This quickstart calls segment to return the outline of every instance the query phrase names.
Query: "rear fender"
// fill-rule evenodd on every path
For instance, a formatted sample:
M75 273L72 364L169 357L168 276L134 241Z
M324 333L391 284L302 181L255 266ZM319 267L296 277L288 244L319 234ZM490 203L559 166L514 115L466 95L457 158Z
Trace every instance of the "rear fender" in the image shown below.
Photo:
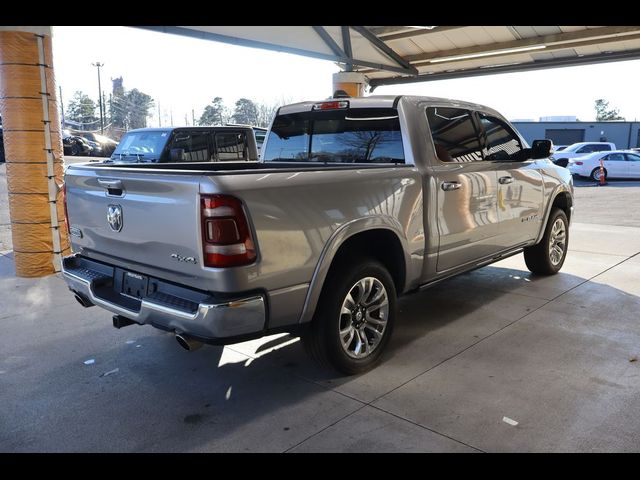
M384 229L392 231L401 242L405 264L405 285L407 285L411 270L408 243L400 224L395 218L384 216L373 216L353 220L343 225L333 233L324 248L314 271L307 294L299 323L305 323L311 321L319 299L323 285L334 258L345 241L357 234L375 229Z

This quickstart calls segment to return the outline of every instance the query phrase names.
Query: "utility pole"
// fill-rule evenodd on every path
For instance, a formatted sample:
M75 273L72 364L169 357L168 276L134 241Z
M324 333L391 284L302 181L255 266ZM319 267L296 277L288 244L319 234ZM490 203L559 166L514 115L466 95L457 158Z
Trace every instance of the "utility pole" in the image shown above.
M173 112L171 108L170 113L171 126L174 126L173 116Z
M100 68L105 64L98 62L94 63L91 64L96 67L97 67L98 75L99 97L98 95L100 110L100 114L101 134L105 133L104 132L104 120L103 116L102 97L101 85L100 76Z
M158 113L159 127L162 127L161 118L161 112L160 103L158 100Z
M188 126L188 120L186 112L185 115L185 125Z
M192 109L192 126L195 126L196 125L195 120L195 116L194 109Z

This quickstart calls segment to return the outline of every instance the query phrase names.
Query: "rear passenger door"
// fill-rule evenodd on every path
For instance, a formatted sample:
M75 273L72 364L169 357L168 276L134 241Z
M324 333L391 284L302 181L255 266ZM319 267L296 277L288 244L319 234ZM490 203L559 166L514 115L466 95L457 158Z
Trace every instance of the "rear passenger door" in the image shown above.
M477 112L481 128L484 160L492 163L497 173L498 182L497 199L497 210L500 238L499 242L501 250L537 239L543 219L543 180L535 162L528 158L521 140L511 127L503 120L487 113Z
M437 159L432 167L433 194L429 196L436 199L436 219L439 238L438 256L436 270L441 272L490 255L499 250L497 239L499 233L496 201L497 197L497 176L494 165L490 162L484 162L478 126L473 113L466 108L439 107L427 107L426 112Z

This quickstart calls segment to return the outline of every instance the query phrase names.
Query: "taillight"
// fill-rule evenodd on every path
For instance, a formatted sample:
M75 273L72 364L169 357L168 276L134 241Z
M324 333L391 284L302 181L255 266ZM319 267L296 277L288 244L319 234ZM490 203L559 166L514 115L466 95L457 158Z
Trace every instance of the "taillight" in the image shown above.
M228 267L244 265L252 263L256 258L255 246L241 202L237 198L226 195L202 195L201 200L201 209L203 248L204 265L208 267Z
M67 232L69 235L70 233L70 225L67 207L66 186L66 182L63 182L62 189L62 195L64 210L64 218L66 226Z
M574 161L575 165L583 165L583 162L581 161L575 161L575 163Z

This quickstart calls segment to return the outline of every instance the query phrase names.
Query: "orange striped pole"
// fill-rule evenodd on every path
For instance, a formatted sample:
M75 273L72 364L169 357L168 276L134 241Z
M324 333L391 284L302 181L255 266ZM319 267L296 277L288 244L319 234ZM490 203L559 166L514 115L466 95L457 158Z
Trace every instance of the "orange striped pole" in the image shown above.
M50 274L60 271L61 257L70 251L64 223L64 211L60 186L63 181L63 152L53 71L51 27L6 27L0 27L0 112L2 116L9 206L16 273L19 277L36 277Z
M600 159L600 172L599 185L602 186L606 185L605 176L605 172L604 168L603 161L604 160Z

